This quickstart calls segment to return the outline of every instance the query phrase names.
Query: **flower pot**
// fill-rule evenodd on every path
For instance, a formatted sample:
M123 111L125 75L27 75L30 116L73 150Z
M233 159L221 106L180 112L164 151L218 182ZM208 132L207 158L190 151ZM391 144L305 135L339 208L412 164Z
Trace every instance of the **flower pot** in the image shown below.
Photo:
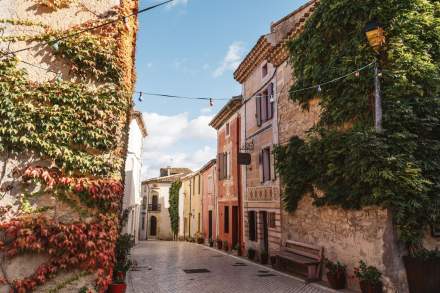
M277 263L277 256L270 256L270 260L272 267L276 267Z
M264 265L268 263L268 255L266 254L261 254L260 256L260 260L261 264L265 264Z
M210 247L213 247L214 246L214 242L210 241L209 244Z
M254 260L255 258L255 251L253 250L248 250L248 257L250 260Z
M109 293L125 293L127 285L124 283L120 284L110 284L108 290Z
M222 241L217 241L217 247L218 249L222 249L222 243L223 245Z
M409 288L410 292L413 293L423 292L424 293L434 293L439 292L440 284L440 259L424 259L416 258L408 256L404 256L403 258L406 269Z
M334 289L344 289L346 286L346 277L345 273L338 273L336 274L328 272L327 274L327 278L331 288Z
M374 284L369 283L364 281L361 281L360 284L361 292L364 293L382 293L383 291L383 286L382 282L381 282Z

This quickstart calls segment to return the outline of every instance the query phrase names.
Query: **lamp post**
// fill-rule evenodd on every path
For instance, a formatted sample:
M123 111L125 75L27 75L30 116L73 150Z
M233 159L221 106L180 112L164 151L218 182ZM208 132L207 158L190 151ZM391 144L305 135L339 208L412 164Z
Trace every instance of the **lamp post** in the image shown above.
M374 74L375 96L375 128L377 132L382 132L382 103L380 85L379 70L379 58L382 48L385 43L385 37L384 30L379 22L373 21L367 23L365 27L365 31L366 37L370 45L376 54L377 58L374 69Z

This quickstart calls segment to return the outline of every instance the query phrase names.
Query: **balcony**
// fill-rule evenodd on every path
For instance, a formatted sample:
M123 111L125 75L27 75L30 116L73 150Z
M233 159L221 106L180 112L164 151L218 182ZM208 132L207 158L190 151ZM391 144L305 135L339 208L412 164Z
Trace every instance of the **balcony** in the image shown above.
M161 205L159 204L149 204L148 207L148 211L151 212L160 212L161 210Z

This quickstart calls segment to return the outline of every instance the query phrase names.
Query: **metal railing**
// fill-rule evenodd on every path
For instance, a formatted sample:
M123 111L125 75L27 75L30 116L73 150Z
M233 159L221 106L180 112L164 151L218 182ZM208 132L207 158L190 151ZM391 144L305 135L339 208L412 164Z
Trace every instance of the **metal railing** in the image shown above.
M148 211L159 212L161 211L161 205L159 204L149 204L148 207Z

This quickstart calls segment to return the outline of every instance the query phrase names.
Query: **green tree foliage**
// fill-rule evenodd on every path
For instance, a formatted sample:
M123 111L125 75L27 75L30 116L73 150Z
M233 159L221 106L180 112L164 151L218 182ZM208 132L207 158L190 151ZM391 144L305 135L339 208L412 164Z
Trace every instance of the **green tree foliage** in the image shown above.
M304 32L289 43L290 57L296 82L291 90L291 98L307 109L309 101L317 96L317 92L313 90L297 92L297 90L341 76L371 62L376 58L365 37L363 29L367 21L378 20L385 27L387 42L379 61L382 71L381 79L383 92L384 133L376 133L373 128L374 114L374 86L372 70L361 71L359 78L354 75L342 81L323 87L319 95L322 112L321 118L305 141L295 137L288 146L276 149L277 167L285 184L284 202L288 211L295 211L298 202L306 192L312 194L314 186L325 192L324 197L315 198L315 204L340 206L349 209L356 209L369 205L377 205L391 209L401 239L411 248L418 248L428 224L440 221L440 0L373 0L363 1L337 0L322 0L306 24ZM341 125L351 125L347 129Z
M177 237L179 229L179 191L182 185L181 181L175 181L171 186L169 192L169 203L170 205L169 212L171 223L171 228L175 238L176 237Z

